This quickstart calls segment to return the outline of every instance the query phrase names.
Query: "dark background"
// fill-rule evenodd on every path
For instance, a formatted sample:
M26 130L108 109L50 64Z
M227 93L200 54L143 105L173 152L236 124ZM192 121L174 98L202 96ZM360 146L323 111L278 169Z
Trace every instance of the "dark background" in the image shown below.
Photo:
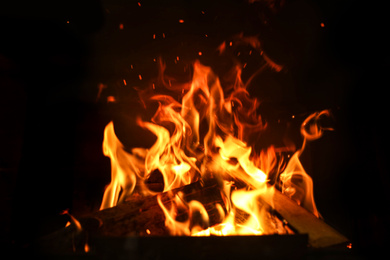
M110 180L110 163L101 153L104 126L112 119L124 126L119 136L129 136L138 138L123 137L128 145L148 145L148 137L140 138L140 131L125 121L143 110L137 104L132 86L140 87L156 74L156 63L152 60L161 55L173 73L195 58L219 71L228 66L226 61L216 58L215 50L220 43L241 31L246 35L259 35L264 53L285 68L279 74L269 69L256 79L257 87L251 87L249 91L264 101L264 115L267 120L286 119L295 114L297 126L310 112L331 108L334 131L325 133L323 138L309 144L302 158L307 171L313 178L317 206L325 221L350 238L357 253L368 254L385 246L388 232L389 174L387 162L389 143L387 133L387 80L385 76L388 66L383 46L385 33L382 7L360 1L306 1L302 0L260 1L250 4L245 1L168 1L136 1L83 1L70 0L51 3L41 1L14 1L0 7L0 151L1 245L21 247L28 245L33 239L63 227L69 219L59 214L64 208L77 215L98 209L104 187ZM248 72L243 72L244 80L256 64L256 60L248 58ZM107 97L113 95L118 99L116 104L106 103ZM176 56L180 56L180 63L174 63ZM189 75L185 73L178 76L184 79ZM99 96L99 86L104 86Z

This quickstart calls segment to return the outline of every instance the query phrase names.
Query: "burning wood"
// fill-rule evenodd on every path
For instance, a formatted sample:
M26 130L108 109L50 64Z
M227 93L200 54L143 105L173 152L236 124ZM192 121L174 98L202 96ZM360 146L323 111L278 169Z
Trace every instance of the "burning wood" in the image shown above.
M301 128L303 143L300 149L296 149L287 156L283 156L281 152L290 149L286 147L266 146L259 152L255 151L253 140L260 139L268 126L257 111L260 102L255 98L251 98L241 78L241 69L236 66L232 85L222 87L219 79L210 68L195 62L192 81L184 84L174 84L172 80L164 75L165 66L161 60L158 81L152 83L150 87L139 92L141 104L146 107L152 102L157 102L159 106L150 121L145 121L138 117L136 124L155 135L157 140L149 149L141 148L125 148L115 134L113 122L109 123L104 131L103 153L111 159L111 183L106 187L101 206L101 211L80 219L81 225L87 227L87 233L93 236L219 236L291 234L293 230L309 236L309 244L313 247L325 247L346 242L348 240L320 220L318 212L314 202L312 181L305 171L299 159L307 141L315 140L321 136L325 130L332 130L322 126L319 122L322 117L330 115L327 110L311 114L303 122ZM238 40L259 49L260 44L254 38L246 39L241 35ZM154 174L160 176L161 181L153 184L148 183ZM275 182L281 189L283 194L275 188ZM271 172L275 175L271 184ZM270 61L266 61L264 66L269 66ZM280 220L277 215L283 216ZM292 229L287 226L287 221Z
M262 196L262 199L271 205L288 223L295 230L300 234L308 234L309 241L309 245L316 248L322 248L337 245L344 244L348 242L347 238L328 225L323 221L317 218L306 210L298 205L293 201L289 198L284 195L280 192L276 190L272 197Z
M170 207L174 200L174 195L181 194L183 200L187 201L196 200L203 204L208 214L211 226L218 226L222 220L217 205L221 205L225 208L220 191L217 184L205 185L200 182L196 182L177 189L152 196L132 196L126 201L114 207L99 211L83 217L63 229L44 238L39 242L39 246L44 254L61 254L73 252L87 252L85 248L93 248L93 253L98 254L104 253L109 248L118 247L111 242L119 238L122 244L129 239L134 240L136 244L140 243L137 237L144 237L151 236L156 239L148 240L139 240L146 245L155 245L155 241L160 241L158 237L170 235L170 231L165 224L165 215L157 201L157 195L164 207ZM270 204L277 215L282 217L277 219L284 226L286 239L283 239L279 236L266 238L258 240L272 248L282 243L283 246L293 246L294 250L301 250L301 256L305 251L301 247L306 245L306 237L298 234L308 235L308 244L315 248L321 248L348 243L347 239L325 223L278 191L275 191L273 197L262 196L256 203ZM187 212L181 212L175 218L184 221L189 218ZM236 216L243 224L248 216L243 213ZM244 236L241 240L250 243L254 242L254 237ZM186 242L191 244L197 241L194 237ZM213 238L210 242L214 244L222 242ZM159 247L159 255L166 249ZM230 244L229 240L223 240L223 244ZM290 228L290 227L298 233L293 236L287 236L295 233ZM118 248L120 253L124 253L124 248ZM261 256L264 252L260 250L256 253ZM216 254L208 250L208 254ZM192 246L187 250L193 250ZM197 221L196 217L191 220ZM184 248L189 246L185 243Z
M209 217L210 225L213 225L222 222L218 213L218 205L224 205L220 192L216 185L204 187L200 182L196 182L179 188L153 196L132 196L127 200L117 206L100 211L80 220L82 222L89 221L101 223L96 231L101 235L114 236L142 235L140 236L152 235L156 236L169 235L169 231L164 224L165 220L165 215L158 203L157 196L164 207L169 207L174 203L175 197L181 195L180 199L184 201L196 200L203 204ZM176 217L182 220L188 219L188 212L182 211Z
M216 204L220 224L210 228L214 223L210 223L207 206L196 198L183 200L179 193L175 193L175 203L167 207L165 199L168 193L157 196L157 202L164 213L166 225L171 235L255 235L285 232L270 224L269 211L273 201L267 201L267 205L258 203L260 197L272 198L276 190L269 185L269 173L274 172L283 192L316 216L320 217L313 199L311 179L306 173L299 159L307 141L318 139L326 129L318 123L322 117L329 115L328 111L314 113L304 120L301 127L303 142L301 149L296 150L290 159L283 157L274 146L263 148L259 154L254 151L253 137L260 138L268 125L257 112L259 104L256 98L250 98L245 85L241 80L241 70L237 67L231 85L223 88L218 78L210 68L195 62L192 82L172 86L171 79L164 76L165 66L160 59L160 71L157 83L153 82L151 87L140 92L140 99L145 107L151 102L156 102L160 105L149 123L138 118L137 124L157 137L155 144L148 149L138 148L126 149L116 136L112 122L105 129L103 148L104 154L111 158L112 180L105 192L100 209L112 207L125 201L135 201L131 197L134 192L143 196L156 195L155 191L145 184L155 172L161 173L161 190L167 192L201 180L216 180L218 188L221 192L223 203ZM260 48L255 38L245 39L240 35L237 42L249 43L253 47ZM182 222L178 219L184 209L190 220ZM194 215L201 216L202 220L199 226L192 224ZM153 232L150 228L142 227L140 232ZM179 101L168 93L179 93ZM283 168L279 159L289 161ZM239 220L243 211L247 218ZM139 234L133 227L132 232Z

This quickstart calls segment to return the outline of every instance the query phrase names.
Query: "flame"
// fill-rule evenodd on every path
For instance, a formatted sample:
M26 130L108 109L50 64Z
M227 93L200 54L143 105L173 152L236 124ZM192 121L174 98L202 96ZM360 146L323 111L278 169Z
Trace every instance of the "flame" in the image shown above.
M284 172L279 176L283 184L282 188L282 192L294 200L300 205L307 209L308 211L312 212L315 216L320 217L319 213L314 202L313 189L313 183L311 178L305 171L299 159L299 154L297 151L292 157L289 162Z
M76 228L76 232L78 232L78 233L82 231L82 227L80 223L74 216L70 214L68 209L64 210L59 214L62 215L68 215ZM67 227L71 225L71 224L69 221L67 222L65 227Z
M208 226L209 221L209 217L207 212L203 205L199 202L194 200L188 203L183 200L180 193L174 196L172 208L168 210L161 201L161 197L157 195L157 200L164 213L166 217L165 225L167 226L169 230L171 235L186 235L188 236L195 232L203 230L203 226ZM175 220L175 217L179 209L183 209L187 211L189 216L187 220L183 222ZM193 215L198 214L200 217L199 223L196 223Z
M106 187L102 202L100 209L102 209L115 206L118 202L123 201L125 197L133 192L135 186L137 174L139 170L139 166L142 166L135 155L126 153L123 148L123 144L119 141L114 132L114 126L112 121L106 127L104 132L103 151L104 155L110 157L111 161L111 183Z
M321 137L326 130L330 131L334 129L327 127L322 127L320 123L321 118L330 116L330 112L327 110L322 110L324 111L314 113L308 116L301 125L301 133L304 139L301 149L300 149L294 153L284 171L280 176L280 179L282 183L282 191L287 195L316 216L320 218L320 214L317 209L314 201L313 188L313 182L310 176L306 172L299 159L300 155L303 151L307 141L315 140Z
M157 193L149 190L145 182L156 171L162 174L164 185L163 191L171 195L171 206L166 206L161 200L161 196L157 195L157 201L166 217L165 224L172 235L200 236L211 235L258 235L279 232L273 220L274 216L270 212L271 206L261 201L261 196L272 196L275 189L270 182L270 173L277 172L276 180L280 180L282 191L319 218L312 194L313 184L311 179L304 169L299 159L307 141L318 139L327 128L321 127L319 123L321 117L330 115L328 110L310 115L302 124L301 133L304 139L301 149L296 151L282 170L280 150L273 146L265 147L259 152L255 151L253 141L260 137L268 126L257 112L260 103L256 98L251 98L246 88L249 83L244 84L241 79L241 66L236 66L232 73L231 85L222 87L218 77L214 74L210 67L205 66L196 61L193 66L193 77L190 83L176 85L175 80L164 75L165 65L160 61L160 70L158 81L152 83L151 88L140 92L140 98L145 107L151 100L159 105L150 123L138 118L136 124L155 135L157 139L149 149L135 148L126 150L115 134L113 122L108 123L104 132L103 153L111 159L111 182L106 188L100 209L111 207L124 200L134 192L136 187L138 192L146 196ZM198 200L186 201L181 193L174 193L170 190L198 181L212 179L219 185L224 203L215 205L220 218L220 223L211 227L207 210ZM260 49L260 43L253 38L243 38L238 38L256 49ZM281 67L265 57L266 64L277 71L281 71ZM188 218L179 220L177 216L179 211L188 212ZM178 94L179 99L167 94L165 89ZM217 49L221 53L226 50L225 42Z

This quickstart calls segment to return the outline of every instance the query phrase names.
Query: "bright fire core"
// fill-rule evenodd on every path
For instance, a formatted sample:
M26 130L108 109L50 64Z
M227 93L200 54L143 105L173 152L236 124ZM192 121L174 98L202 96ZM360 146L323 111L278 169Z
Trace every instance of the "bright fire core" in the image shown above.
M193 74L192 81L185 84L167 84L164 75L165 65L161 63L160 74L160 85L139 92L140 99L144 105L151 101L158 103L158 109L149 122L138 119L136 123L156 136L156 141L149 149L141 148L126 149L116 136L112 122L107 125L104 134L103 153L111 159L111 182L106 188L100 209L112 207L125 200L135 192L144 196L160 194L199 181L214 180L220 190L223 203L216 205L219 215L219 224L210 226L208 213L203 204L197 200L185 201L181 193L172 194L172 204L168 207L161 202L161 197L157 195L158 202L165 216L165 224L171 235L255 235L281 233L270 211L271 206L261 201L263 197L272 197L276 187L303 207L319 217L312 194L312 180L306 173L299 159L306 142L320 137L325 129L316 124L320 116L327 115L328 111L311 114L302 124L301 129L303 144L301 148L294 151L289 150L291 156L284 158L281 154L284 149L270 146L255 152L253 140L260 140L267 124L257 112L260 102L255 98L251 98L241 78L241 70L238 66L234 73L234 84L222 87L219 79L210 68L197 61L193 65ZM153 172L161 173L164 184L162 192L151 191L145 183ZM178 211L186 211L189 217L184 220L177 220ZM275 181L270 182L271 172ZM158 87L165 90L158 92Z

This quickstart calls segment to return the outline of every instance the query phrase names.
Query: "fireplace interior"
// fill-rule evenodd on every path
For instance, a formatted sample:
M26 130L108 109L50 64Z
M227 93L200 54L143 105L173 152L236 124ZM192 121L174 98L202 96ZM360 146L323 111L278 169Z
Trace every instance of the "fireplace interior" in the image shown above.
M264 0L252 1L185 1L63 0L48 4L44 1L12 2L0 8L1 31L0 50L0 141L1 243L5 254L36 255L44 257L119 259L130 257L137 259L228 258L237 257L275 259L360 259L382 254L387 243L389 195L388 148L386 95L382 77L386 74L381 39L385 33L377 8L353 1ZM253 78L249 93L262 101L259 110L266 122L289 122L289 137L299 143L303 140L298 131L301 123L310 113L327 109L332 113L328 123L335 130L327 132L319 139L309 143L299 159L313 180L315 202L323 219L305 226L308 230L300 231L283 212L286 208L273 205L275 217L291 231L288 235L212 237L187 237L167 236L166 230L158 236L149 236L145 233L130 234L120 229L130 227L129 223L102 230L100 220L117 208L99 211L104 189L110 181L110 159L102 154L103 129L110 121L114 122L116 135L126 147L151 147L156 136L129 122L138 114L153 115L153 111L145 110L139 103L135 87L140 88L157 75L159 58L167 63L167 74L174 75L178 82L187 82L191 76L190 63L196 60L211 67L217 75L222 75L237 60L246 65L242 72L242 79L247 81L268 58L272 65ZM238 35L258 37L264 52L261 59L250 56L252 47L231 50L228 56L219 56L218 49L224 41L226 51ZM324 227L341 243L316 247L311 244L311 231L323 234ZM275 132L268 135L267 142L273 142L281 132ZM84 229L79 234L73 216ZM298 211L287 207L287 215Z

